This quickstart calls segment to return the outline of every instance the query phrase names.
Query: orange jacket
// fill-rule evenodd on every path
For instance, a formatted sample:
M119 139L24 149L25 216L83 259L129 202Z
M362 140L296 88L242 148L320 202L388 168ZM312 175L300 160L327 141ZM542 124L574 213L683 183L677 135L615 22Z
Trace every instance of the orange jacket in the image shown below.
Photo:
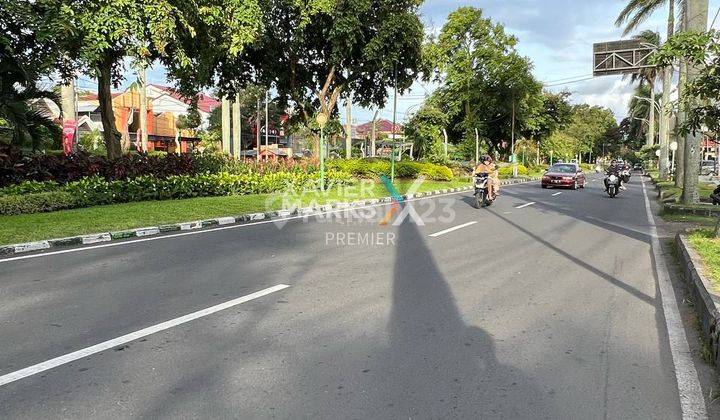
M484 164L485 163L481 163L474 169L474 174L482 173L486 173L492 178L497 178L498 174L498 172L493 162L488 165Z

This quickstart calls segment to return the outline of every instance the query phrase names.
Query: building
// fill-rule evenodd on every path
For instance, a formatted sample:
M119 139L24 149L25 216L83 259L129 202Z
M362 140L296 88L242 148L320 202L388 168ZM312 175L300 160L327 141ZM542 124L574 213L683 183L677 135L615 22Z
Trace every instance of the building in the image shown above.
M175 151L177 137L181 152L188 152L193 150L200 140L192 130L184 130L178 131L176 124L179 117L188 113L191 106L191 101L181 96L170 87L152 84L146 86L148 150ZM133 142L139 142L139 122L140 96L136 90L129 89L123 92L112 93L112 99L116 128L123 137ZM100 115L98 98L95 92L78 96L78 132L103 131ZM212 111L222 104L217 99L201 93L198 97L197 109L201 119L200 128L206 128Z
M404 138L402 125L397 124L393 125L391 121L384 119L380 119L375 122L376 126L376 139L387 138L400 140ZM373 122L370 121L363 124L356 126L355 129L356 136L362 138L370 139L372 135Z

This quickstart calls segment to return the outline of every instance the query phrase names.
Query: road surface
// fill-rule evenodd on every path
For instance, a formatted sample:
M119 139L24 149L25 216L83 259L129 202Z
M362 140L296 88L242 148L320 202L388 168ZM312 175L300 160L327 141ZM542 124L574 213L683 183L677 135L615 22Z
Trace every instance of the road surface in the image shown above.
M385 227L376 222L390 206L371 207L379 213L371 221L356 215L249 225L198 233L0 262L0 374L7 382L0 386L0 418L515 418L681 418L680 397L660 294L654 270L643 191L638 176L615 200L602 193L600 178L593 175L585 190L542 190L536 182L504 188L502 197L490 209L474 209L470 192L413 201Z

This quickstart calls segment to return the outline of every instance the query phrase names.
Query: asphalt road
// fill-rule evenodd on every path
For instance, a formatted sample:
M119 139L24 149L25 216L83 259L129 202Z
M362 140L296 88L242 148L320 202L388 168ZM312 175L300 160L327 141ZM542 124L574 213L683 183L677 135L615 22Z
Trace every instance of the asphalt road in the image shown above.
M602 193L600 178L594 177L585 190L543 190L535 183L506 187L501 198L488 209L474 209L470 192L414 201L392 220L400 225L379 226L377 221L390 207L380 206L366 210L379 212L371 221L355 215L259 224L0 263L0 377L64 355L278 285L290 286L92 354L0 385L0 418L503 418L681 418L680 400L664 315L654 271L644 199L638 177L614 200ZM423 224L411 223L413 212L423 216Z

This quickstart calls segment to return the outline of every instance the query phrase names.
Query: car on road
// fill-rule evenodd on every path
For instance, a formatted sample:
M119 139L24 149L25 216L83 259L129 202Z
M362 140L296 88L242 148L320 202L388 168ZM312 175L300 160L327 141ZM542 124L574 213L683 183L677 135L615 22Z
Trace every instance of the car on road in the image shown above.
M641 163L637 163L633 166L633 170L638 171L644 170L643 169L643 164Z
M702 160L700 164L700 175L709 175L715 172L715 161L713 160Z
M568 187L573 189L584 188L586 183L586 177L579 165L571 163L559 163L553 165L546 171L541 180L541 188L556 187Z

